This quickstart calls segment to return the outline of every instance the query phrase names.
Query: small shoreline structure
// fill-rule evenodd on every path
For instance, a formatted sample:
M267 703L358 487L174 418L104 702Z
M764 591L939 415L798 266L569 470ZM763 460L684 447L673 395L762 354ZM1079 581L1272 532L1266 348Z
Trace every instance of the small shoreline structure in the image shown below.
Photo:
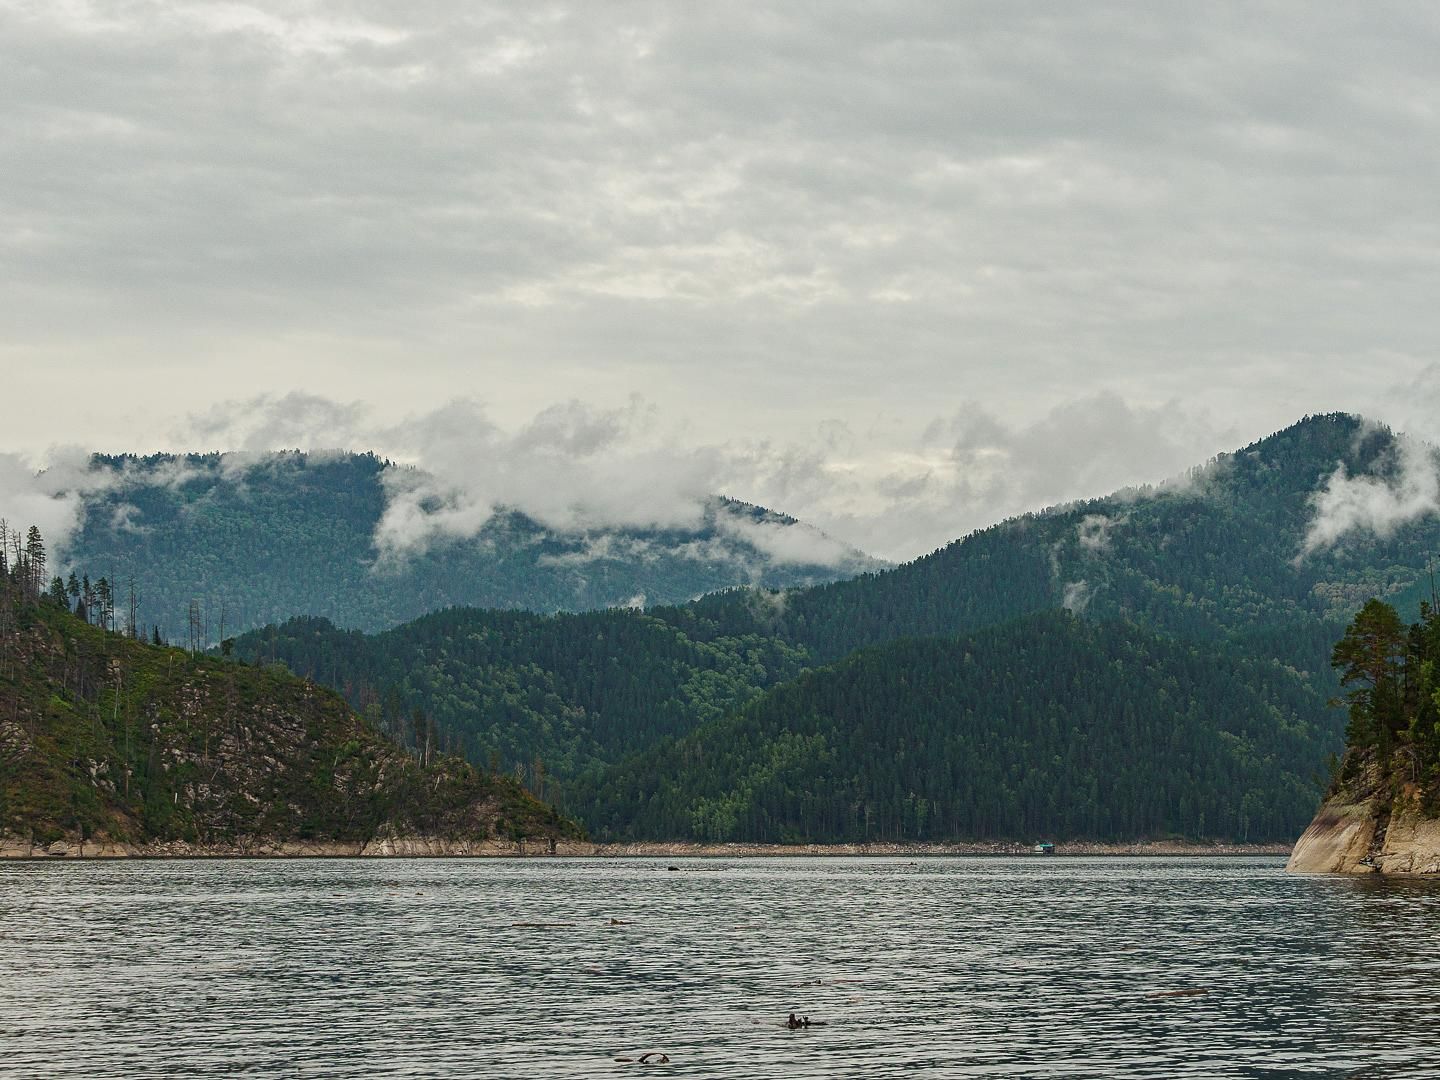
M542 837L515 840L495 839L481 840L427 836L379 838L365 841L249 839L230 844L170 842L136 844L97 839L66 838L43 844L12 836L0 836L0 858L49 860L87 858L459 858L571 857L616 859L635 858L893 857L998 856L1034 857L1033 844L963 843L774 844L659 842L603 843ZM1282 856L1290 854L1290 846L1270 844L1210 844L1159 841L1118 844L1079 842L1054 844L1050 855L1124 857Z

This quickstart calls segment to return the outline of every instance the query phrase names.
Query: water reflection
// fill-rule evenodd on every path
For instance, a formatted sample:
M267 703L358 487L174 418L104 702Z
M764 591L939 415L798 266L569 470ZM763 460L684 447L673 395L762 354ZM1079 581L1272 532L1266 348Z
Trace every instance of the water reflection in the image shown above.
M669 1055L668 1071L684 1076L1267 1077L1434 1077L1427 1034L1440 1018L1432 944L1440 915L1440 883L1285 877L1281 860L1058 859L641 861L396 861L29 863L0 866L0 1066L26 1076L276 1075L293 1076L595 1076L637 1067L648 1050ZM792 1032L784 1024L790 1011L826 1024Z

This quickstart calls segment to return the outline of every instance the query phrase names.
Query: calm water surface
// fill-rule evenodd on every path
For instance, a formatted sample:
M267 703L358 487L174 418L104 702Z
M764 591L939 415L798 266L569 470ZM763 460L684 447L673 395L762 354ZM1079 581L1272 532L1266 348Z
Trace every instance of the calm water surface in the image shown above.
M590 1077L633 1074L718 1077L1357 1077L1440 1077L1440 884L1285 877L1280 859L971 859L157 861L0 864L0 1073L7 1076ZM781 1023L792 1009L828 1025L792 1032ZM670 1055L669 1066L619 1062L654 1049ZM1156 997L1195 988L1206 995Z

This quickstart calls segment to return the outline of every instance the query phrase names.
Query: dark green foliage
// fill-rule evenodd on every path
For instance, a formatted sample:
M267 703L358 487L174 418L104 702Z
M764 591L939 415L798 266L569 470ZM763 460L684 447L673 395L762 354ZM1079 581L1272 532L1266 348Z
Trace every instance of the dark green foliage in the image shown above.
M1300 558L1314 492L1342 461L1350 474L1384 475L1395 467L1394 440L1348 416L1316 417L1196 471L1183 485L1082 503L1004 522L895 570L785 593L743 589L716 593L687 605L556 618L472 610L451 611L369 638L303 620L240 639L237 655L277 661L337 687L382 721L417 707L458 739L471 760L530 770L538 757L573 809L581 804L595 827L633 834L629 820L652 821L631 798L639 787L606 786L599 771L669 741L689 747L686 735L812 667L902 639L959 637L1068 604L1124 637L1123 623L1213 661L1187 695L1178 738L1198 754L1229 745L1205 724L1224 722L1203 712L1224 702L1271 702L1292 679L1303 692L1273 715L1277 730L1299 724L1307 734L1290 742L1253 739L1274 755L1274 774L1214 764L1215 797L1205 810L1192 792L1164 818L1140 816L1125 791L1178 790L1177 756L1146 757L1116 744L1113 766L1131 786L1106 788L1105 818L1085 817L1083 788L1059 788L1061 826L1117 834L1144 826L1208 836L1274 838L1295 825L1312 796L1292 780L1320 773L1327 753L1340 747L1339 722L1322 704L1339 687L1327 660L1344 623L1367 597L1381 593L1414 610L1427 586L1426 565L1437 536L1433 520L1411 525L1384 539L1359 535L1338 548ZM827 735L824 750L785 739L764 749L804 761L829 753L833 770L859 783L905 746L834 744ZM1148 682L1115 682L1115 717L1149 716ZM708 764L681 758L671 779L677 793L712 790ZM816 821L806 816L765 826L770 836L814 836ZM933 824L1004 831L993 816L978 824L925 812ZM903 697L892 722L904 731L914 701ZM1015 764L1000 736L985 752ZM889 658L902 674L911 655L902 649ZM986 760L976 756L964 767L986 775Z
M1428 815L1440 816L1440 636L1440 611L1422 602L1419 620L1406 628L1394 607L1373 599L1363 607L1334 648L1333 662L1346 686L1349 710L1346 755L1332 778L1330 795L1358 802L1374 793L1368 788L1377 781L1389 785L1391 796L1404 786L1411 787Z
M1339 671L1341 684L1350 688L1345 696L1349 706L1350 723L1347 729L1347 743L1357 746L1379 746L1388 750L1391 738L1405 726L1405 689L1407 662L1414 655L1419 663L1426 654L1424 624L1417 624L1410 634L1394 608L1378 599L1370 599L1354 618L1332 653L1332 666Z
M507 767L530 773L538 760L552 776L571 777L723 714L754 697L761 688L799 673L805 656L777 638L758 635L690 637L668 619L621 611L546 616L458 609L433 614L394 630L373 636L339 630L324 619L298 619L241 637L234 648L240 658L257 663L281 661L292 670L341 689L362 713L403 741L414 740L413 710L422 708L448 742L477 763L496 757Z
M903 641L863 651L776 688L736 713L638 756L575 794L575 805L600 837L756 841L825 841L1065 838L1116 840L1169 836L1259 841L1288 840L1304 827L1316 798L1305 767L1321 758L1335 736L1319 698L1303 680L1275 663L1238 658L1210 647L1174 642L1121 624L1087 624L1063 612L1029 618L958 640Z
M30 600L13 583L0 577L0 835L44 842L62 836L144 843L176 841L223 845L240 840L366 840L378 835L433 835L476 840L492 835L564 836L577 834L576 827L533 799L511 778L493 776L458 759L409 755L368 727L332 692L285 674L148 645L91 625L68 613L66 604Z
M172 640L186 640L191 599L199 599L206 641L295 615L322 615L339 625L374 630L456 604L541 611L599 609L643 598L650 604L681 602L710 590L751 582L780 586L827 580L876 564L858 552L842 567L779 564L720 527L722 518L806 529L783 515L721 498L710 503L707 522L695 530L601 531L586 535L555 535L518 513L500 512L473 540L440 543L391 563L380 559L372 540L386 503L382 475L390 465L370 454L316 457L287 452L241 468L217 455L96 456L96 467L114 472L114 487L87 499L85 522L67 555L74 565L132 574L147 618Z
M1132 492L1032 514L978 532L894 570L789 593L776 612L731 593L705 598L695 608L725 633L773 632L824 660L904 636L953 635L1071 603L1092 617L1128 619L1167 633L1194 639L1246 638L1274 650L1303 671L1326 674L1329 649L1344 622L1368 596L1390 594L1414 611L1425 587L1427 561L1440 536L1433 519L1403 528L1386 540L1361 535L1335 550L1300 558L1314 492L1342 461L1352 474L1383 473L1394 467L1394 439L1384 430L1369 431L1353 416L1317 416L1197 470L1180 485Z

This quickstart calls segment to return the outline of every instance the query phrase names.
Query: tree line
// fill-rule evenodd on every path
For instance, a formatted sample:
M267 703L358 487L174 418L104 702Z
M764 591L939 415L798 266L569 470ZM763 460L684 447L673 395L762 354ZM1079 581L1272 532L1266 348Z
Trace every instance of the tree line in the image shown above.
M1379 777L1398 777L1418 787L1425 807L1431 814L1440 814L1440 606L1431 601L1422 603L1418 620L1407 624L1391 604L1371 598L1351 622L1332 652L1332 663L1339 674L1348 711L1347 752L1336 773L1338 785L1361 782L1368 766L1378 766Z
M776 842L1190 838L1235 841L1291 841L1313 813L1326 754L1339 744L1339 727L1307 681L1281 665L1228 648L1163 638L1129 624L1087 621L1051 612L954 639L901 641L862 651L774 688L730 715L632 757L596 778L577 781L570 805L598 838Z

